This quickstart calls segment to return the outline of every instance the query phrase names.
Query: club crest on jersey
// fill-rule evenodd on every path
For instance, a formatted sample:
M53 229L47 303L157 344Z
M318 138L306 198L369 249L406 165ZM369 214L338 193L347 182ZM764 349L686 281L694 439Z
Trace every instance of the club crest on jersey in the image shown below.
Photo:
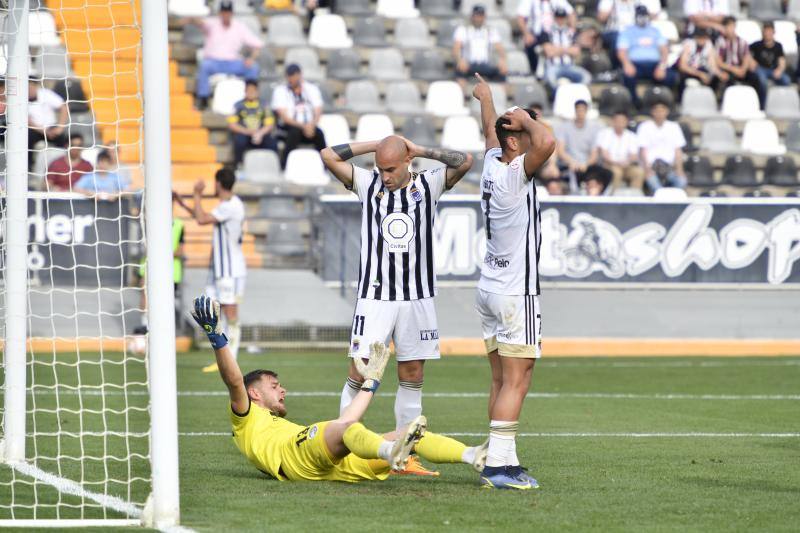
M416 186L417 185L412 185L410 189L411 196L414 201L417 202L421 202L423 198L422 194Z
M316 435L318 431L318 429L317 425L313 425L309 430L308 434L308 438L309 440L314 438Z
M356 352L359 350L360 344L360 340L358 339L353 339L351 349L352 352Z

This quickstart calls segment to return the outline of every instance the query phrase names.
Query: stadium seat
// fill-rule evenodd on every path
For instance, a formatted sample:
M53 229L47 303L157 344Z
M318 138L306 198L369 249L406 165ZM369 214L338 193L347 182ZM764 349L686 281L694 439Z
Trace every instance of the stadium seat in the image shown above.
M494 18L487 21L487 25L491 28L495 28L500 36L501 41L506 50L513 49L514 45L512 35L512 27L508 20L504 18Z
M693 155L686 158L685 169L690 186L702 187L715 186L713 175L713 168L708 157L699 155Z
M796 26L794 22L786 20L777 20L774 22L775 30L775 38L782 46L784 50L784 54L788 56L797 54L798 50L798 45L795 32ZM787 66L795 67L797 63L791 63Z
M419 90L415 83L408 81L400 81L387 85L385 99L388 110L393 113L402 114L413 114L419 112L423 105Z
M436 46L443 48L452 48L454 41L454 34L457 28L463 24L462 20L455 18L451 19L444 19L440 20L437 29Z
M270 225L265 244L265 251L270 254L285 257L292 257L303 256L307 253L308 249L307 245L302 233L300 223L284 222L280 222Z
M741 155L732 155L727 158L724 164L723 173L723 183L732 185L745 187L758 185L757 181L755 168L753 162L749 157Z
M525 83L519 83L513 84L514 90L513 101L518 102L522 105L529 106L535 103L541 105L544 110L550 110L550 102L545 88L535 79L531 79Z
M370 0L349 0L343 1L336 2L336 7L335 11L340 14L344 15L359 16L366 16L372 14L373 12Z
M29 46L34 47L49 46L54 47L62 44L57 32L54 17L48 10L30 11L28 17L28 24ZM8 20L9 25L14 22Z
M577 83L571 83L558 86L553 104L553 112L555 116L569 120L573 119L575 115L575 102L579 100L585 100L591 107L592 101L591 94L589 88L585 85Z
M653 20L652 25L660 31L661 35L667 39L671 43L677 43L681 39L675 23L668 19L663 19L661 20Z
M686 144L682 150L687 153L691 153L697 151L698 147L694 143L694 139L690 124L684 121L681 121L678 123L683 133Z
M353 40L355 45L363 47L372 48L384 47L389 45L385 33L385 28L383 19L379 17L364 17L362 18L357 18L353 30Z
M433 81L441 79L442 75L447 72L445 68L445 62L441 55L435 50L420 50L415 53L411 63L411 78L426 81Z
M357 113L375 113L383 110L383 105L381 104L379 91L375 83L370 80L363 80L348 82L345 89L345 100L347 109Z
M394 37L394 45L400 48L429 48L432 44L429 28L425 19L421 18L405 18L397 21L395 26Z
M390 118L384 114L364 114L359 119L357 125L355 142L378 140L390 135L394 135L394 127Z
M640 188L625 187L621 187L613 191L612 196L617 197L645 197L644 191Z
M249 181L265 183L279 183L283 181L278 155L274 151L268 150L255 149L245 152L243 163L243 170L244 178Z
M376 10L377 14L389 18L399 19L406 18L414 18L419 16L419 12L414 6L414 0L378 0Z
M255 12L253 6L256 2L253 0L233 0L233 6L235 14L251 14Z
M332 50L328 58L327 73L329 78L347 81L359 79L363 78L360 65L361 61L360 57L357 52L350 48Z
M728 4L729 10L730 15L740 19L743 15L740 0L729 0Z
M657 103L664 103L672 110L674 107L674 97L672 91L666 86L656 86L647 87L642 99L642 103L643 109L649 110L654 105Z
M800 119L800 97L796 88L788 87L784 87L774 86L769 88L765 108L766 114L770 117L779 119L792 120L796 120Z
M793 158L780 156L770 157L765 164L764 177L766 183L778 186L788 186L795 187L800 185L800 178L797 166Z
M285 14L274 15L269 18L267 33L267 40L268 44L278 47L290 47L305 46L307 43L300 18L294 15Z
M736 23L736 35L751 44L761 39L762 35L761 28L758 22L748 19L739 19Z
M749 14L761 21L765 21L779 19L783 17L781 0L749 0Z
M497 11L496 2L492 0L491 1L481 0L461 0L461 14L464 16L470 16L475 5L481 5L485 8L487 17L496 17L502 15Z
M199 17L208 16L210 12L205 0L169 0L168 5L168 13L178 17Z
M800 0L789 0L787 8L787 18L788 18L794 21L800 21Z
M520 0L502 0L502 13L506 18L513 19L517 18L517 10Z
M436 137L436 132L428 116L412 116L407 118L402 128L402 135L417 144L425 146L430 146L438 144Z
M201 27L190 23L183 25L181 41L185 44L196 47L202 47L205 42L205 35Z
M349 48L353 44L352 40L348 37L346 24L344 20L341 16L334 14L317 14L312 20L310 26L308 40L310 45L323 49Z
M674 187L663 187L654 191L654 200L659 201L687 201L687 196L686 192L682 189Z
M213 97L212 110L215 113L228 116L233 113L235 104L244 98L245 90L245 84L244 80L233 78L228 78L219 82L214 89Z
M492 95L496 113L501 116L509 107L508 100L504 84L496 83L491 83L489 84ZM477 116L480 116L480 103L477 99L470 97L469 100L470 111ZM530 103L520 102L524 105L528 105Z
M325 170L320 154L316 150L302 148L291 151L288 156L286 164L285 175L286 181L300 185L313 186L324 186L330 183L330 177Z
M712 119L703 121L700 139L700 149L716 153L734 153L739 151L739 146L736 140L736 132L732 123L726 119Z
M773 196L768 190L760 189L756 189L745 192L744 197L757 198L768 198Z
M408 80L408 74L406 70L402 53L398 50L394 48L388 48L384 49L375 49L370 52L369 65L369 76L377 80Z
M267 47L263 47L260 51L257 59L260 67L259 74L260 79L265 80L275 80L282 79L282 72L277 67L277 63L271 51Z
M67 101L70 114L89 113L88 100L83 90L82 85L77 78L65 78L56 82L53 87L53 91Z
M764 114L760 109L758 97L756 91L752 87L743 85L729 86L724 92L721 109L722 115L734 120L745 120L763 118Z
M257 15L251 14L246 14L242 15L237 13L235 19L239 22L246 26L254 35L259 36L262 34L263 30L260 20Z
M713 90L707 86L688 86L684 91L681 102L682 115L695 118L705 119L719 116L717 100Z
M281 82L275 81L260 81L259 84L259 98L261 102L271 103L272 98L272 94L275 87Z
M351 135L349 126L345 117L339 114L323 114L320 118L318 125L323 132L325 136L326 143L330 146L334 146L351 142Z
M73 116L73 121L67 125L67 136L80 135L83 139L84 146L89 147L102 144L102 138L97 131L92 123L87 123L75 122Z
M484 142L480 131L480 127L477 120L471 116L451 116L446 119L444 123L441 145L446 148L470 152L476 152L484 149Z
M594 77L602 73L607 72L612 70L612 66L611 61L607 53L603 50L598 51L586 54L582 63L583 68L587 69Z
M787 197L794 198L800 197L800 190L797 190L793 191L787 192L785 196Z
M306 47L290 48L285 53L284 64L287 65L295 63L299 65L302 71L303 77L308 80L314 81L323 80L326 74L320 64L318 55L315 49Z
M269 194L261 197L258 203L258 211L259 215L273 220L278 219L288 220L305 218L307 215L307 209L298 209L296 199L291 196L286 196Z
M721 198L728 197L728 194L723 191L720 191L714 188L704 191L700 195L700 197Z
M44 79L60 79L68 77L72 77L73 73L70 67L69 56L64 48L60 46L46 46L39 48L38 52L33 57L33 61L32 72L36 73Z
M785 143L789 151L794 152L800 152L800 122L794 121L790 122L785 133Z
M512 49L506 52L509 77L531 77L532 75L527 57L523 51Z
M323 100L323 112L331 112L338 108L334 100L333 93L327 81L321 81L318 86Z
M741 146L743 151L761 155L783 155L786 151L786 146L781 144L780 145L779 134L775 123L768 119L755 119L747 121L744 127Z
M599 99L598 106L600 114L608 116L619 110L629 112L632 108L632 102L629 91L620 85L613 85L603 89Z
M669 18L675 20L681 20L685 18L683 7L683 0L667 0L667 5L666 10Z
M426 100L425 111L431 115L444 117L458 115L464 115L469 112L464 105L464 97L463 92L459 84L453 81L435 81L429 85Z
M453 0L420 0L419 4L419 8L423 15L427 16L445 18L456 18L457 14L453 7Z

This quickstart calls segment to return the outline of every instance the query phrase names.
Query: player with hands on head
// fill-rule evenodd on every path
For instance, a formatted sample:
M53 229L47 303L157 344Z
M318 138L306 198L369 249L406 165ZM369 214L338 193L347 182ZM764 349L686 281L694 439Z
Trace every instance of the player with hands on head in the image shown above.
M403 137L392 135L378 141L349 143L326 148L320 152L325 165L342 184L358 196L362 206L360 272L349 354L352 359L348 375L341 394L340 411L344 411L359 391L364 378L356 366L355 360L369 357L369 346L376 341L386 344L392 339L396 348L398 385L394 409L397 429L403 427L422 413L422 391L425 360L439 359L439 334L434 299L436 293L433 242L437 201L444 192L453 188L472 166L472 155L455 150L422 147ZM361 168L349 162L353 157L375 152L375 166L370 169ZM414 172L409 168L417 156L435 160L443 165ZM438 475L422 467L413 457L404 473L423 475Z
M480 101L482 122L486 143L486 152L481 178L481 205L484 216L487 248L478 285L476 304L492 374L489 402L490 435L487 462L479 480L484 487L525 490L538 487L538 482L525 471L517 457L515 440L523 402L529 390L535 359L540 357L541 319L539 296L538 258L541 240L541 218L533 175L551 156L555 148L555 139L547 126L539 122L534 112L513 107L498 119L489 87L480 76L476 75L479 80L472 95Z
M229 392L233 440L240 451L256 468L280 481L323 480L355 482L366 480L385 480L391 469L403 469L412 450L434 463L467 463L480 472L485 461L487 446L469 447L451 438L427 432L425 416L418 416L405 427L382 436L369 430L360 422L378 387L389 359L389 350L383 343L375 342L370 347L369 362L358 360L358 369L365 378L363 385L348 406L337 419L319 422L304 427L286 420L287 410L285 403L286 390L279 381L276 372L260 369L244 375L230 352L228 339L221 326L220 303L205 295L194 299L191 315L204 331L215 353L219 373Z

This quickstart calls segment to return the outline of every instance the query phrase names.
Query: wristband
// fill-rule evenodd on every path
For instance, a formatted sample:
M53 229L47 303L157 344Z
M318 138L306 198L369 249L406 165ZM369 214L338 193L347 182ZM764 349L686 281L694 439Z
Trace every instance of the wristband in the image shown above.
M210 332L206 331L207 337L211 344L214 349L220 349L228 344L228 340L227 336L223 333L216 333L212 331Z
M374 394L377 390L380 384L380 381L376 379L366 379L362 384L360 390L365 391L371 392Z

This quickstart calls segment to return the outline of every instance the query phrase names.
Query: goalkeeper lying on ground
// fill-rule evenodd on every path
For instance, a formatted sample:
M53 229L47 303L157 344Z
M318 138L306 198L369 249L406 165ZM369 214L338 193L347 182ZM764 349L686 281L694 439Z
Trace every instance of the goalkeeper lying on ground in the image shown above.
M274 372L267 370L255 370L243 376L227 345L227 340L219 324L219 303L206 296L194 299L193 317L206 333L214 349L220 374L230 393L230 412L234 441L243 455L261 471L279 480L334 480L351 482L387 479L390 469L402 470L411 451L434 463L470 463L479 473L484 467L487 446L469 447L453 439L426 431L426 418L420 416L403 429L381 436L367 429L360 421L373 397L389 358L389 350L381 343L373 343L368 364L357 359L358 372L365 378L361 391L337 419L317 423L304 427L286 420L285 391Z

